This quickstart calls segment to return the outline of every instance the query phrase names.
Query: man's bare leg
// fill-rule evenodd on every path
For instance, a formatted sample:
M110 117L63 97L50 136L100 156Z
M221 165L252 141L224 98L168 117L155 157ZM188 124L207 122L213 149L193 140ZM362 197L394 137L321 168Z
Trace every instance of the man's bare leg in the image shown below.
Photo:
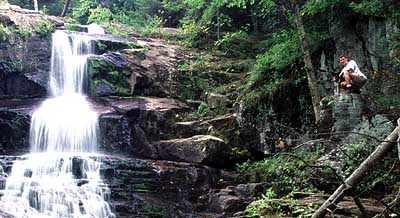
M351 83L352 85L351 80L352 82L351 76L349 72L350 71L345 71L343 75L345 80L346 81L341 82L340 86L343 88L347 88L351 87Z

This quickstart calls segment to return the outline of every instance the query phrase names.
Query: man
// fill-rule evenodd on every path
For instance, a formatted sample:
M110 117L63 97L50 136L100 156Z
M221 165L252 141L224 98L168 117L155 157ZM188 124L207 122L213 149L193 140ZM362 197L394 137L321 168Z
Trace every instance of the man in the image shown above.
M342 54L339 58L340 63L344 66L344 67L339 75L339 77L344 78L344 79L345 80L340 82L340 87L350 92L359 92L362 87L366 82L367 81L367 77L362 73L354 60L350 60L347 56L343 55Z

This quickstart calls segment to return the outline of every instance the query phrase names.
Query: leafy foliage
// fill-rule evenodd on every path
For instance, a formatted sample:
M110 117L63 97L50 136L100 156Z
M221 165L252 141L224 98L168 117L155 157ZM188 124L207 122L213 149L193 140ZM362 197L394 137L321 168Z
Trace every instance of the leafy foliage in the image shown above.
M274 191L277 195L277 197L286 195L291 192L298 191L313 190L314 188L309 186L308 180L310 179L308 173L306 173L307 163L312 162L319 156L319 152L306 152L292 155L279 154L263 160L254 162L248 161L241 164L237 165L237 170L241 175L241 177L248 181L259 182L266 182L268 187L274 187Z
M276 218L285 217L292 217L303 218L310 217L313 213L313 208L315 209L318 205L311 203L304 205L300 204L300 203L289 196L284 198L276 198L276 195L270 187L262 197L262 198L258 200L251 203L245 210L245 218L272 217L278 217Z
M202 101L198 108L197 112L200 114L204 115L205 114L206 114L209 108L207 104L208 103L206 103Z
M35 32L41 36L42 37L47 37L51 35L55 30L55 25L51 22L47 20L42 20L38 22L36 27L34 28L34 32Z
M306 3L303 11L305 14L312 15L319 13L325 12L330 10L333 14L344 9L338 10L332 10L339 7L343 8L347 8L346 7L351 9L355 12L363 15L379 17L400 17L400 5L399 1L395 0L366 0L356 1L334 0L326 0L322 1L318 0L308 0Z
M14 34L15 35L22 38L26 38L32 35L32 31L28 29L21 29L11 26L5 26L2 24L0 24L0 41L8 41L10 34Z
M225 33L221 39L216 41L215 44L223 53L224 51L224 55L230 57L236 57L243 58L248 57L250 53L251 55L253 52L254 38L250 37L248 33L243 30L240 30L236 32L229 32Z
M352 2L350 3L350 7L356 12L365 15L369 16L386 17L400 17L400 5L399 1L393 0L363 0L359 2Z
M11 32L10 28L7 27L2 24L0 24L0 40L3 41L7 41L8 39L8 37Z
M303 13L305 14L312 15L319 13L327 12L328 10L332 10L335 6L340 5L344 5L348 4L349 1L343 0L322 0L324 1L318 0L307 0L305 4L303 9Z
M292 30L281 30L283 31L273 34L269 43L270 45L269 49L263 54L257 56L257 60L258 68L271 69L278 69L286 66L292 63L301 57L301 51L296 31Z
M95 7L97 8L89 9L89 13L88 22L91 23L104 24L108 24L112 21L113 15L113 14L110 9L99 6Z

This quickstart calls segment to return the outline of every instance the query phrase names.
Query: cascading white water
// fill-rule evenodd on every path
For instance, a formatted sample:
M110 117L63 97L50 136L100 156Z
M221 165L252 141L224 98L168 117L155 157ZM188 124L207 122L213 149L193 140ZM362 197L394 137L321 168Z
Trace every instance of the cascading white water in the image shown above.
M106 201L108 189L100 178L100 163L93 158L96 154L98 122L96 113L92 111L83 93L87 82L87 58L93 53L92 40L87 36L56 31L53 35L53 40L50 79L51 98L45 100L39 108L33 113L30 132L31 154L25 156L13 164L11 175L7 178L6 187L0 202L0 207L19 218L46 218L104 218L115 217Z

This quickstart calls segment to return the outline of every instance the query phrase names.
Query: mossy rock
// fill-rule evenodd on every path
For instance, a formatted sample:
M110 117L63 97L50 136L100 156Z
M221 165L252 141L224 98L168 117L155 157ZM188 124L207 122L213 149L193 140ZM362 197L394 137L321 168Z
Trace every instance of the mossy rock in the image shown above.
M200 71L194 70L196 71L182 71L178 76L179 85L178 88L179 97L183 99L200 99L205 97L205 92L214 92L222 94L225 94L225 87L230 84L233 83L239 79L238 77L232 74L216 71Z
M125 55L128 59L135 60L145 60L146 58L146 56L145 51L148 49L144 48L132 48L128 49L125 49L120 52Z
M119 67L109 62L103 58L97 57L89 59L88 70L90 78L90 92L92 96L99 96L114 95L125 96L130 95L131 86L128 81L131 73L127 67Z
M130 89L129 85L117 84L110 83L110 82L104 79L99 79L101 80L94 80L90 85L90 92L92 96L106 96L113 95L122 96L126 96L130 95Z
M145 204L142 209L143 210L143 214L142 215L146 217L159 218L167 218L168 216L168 214L165 208L160 207L153 204Z

